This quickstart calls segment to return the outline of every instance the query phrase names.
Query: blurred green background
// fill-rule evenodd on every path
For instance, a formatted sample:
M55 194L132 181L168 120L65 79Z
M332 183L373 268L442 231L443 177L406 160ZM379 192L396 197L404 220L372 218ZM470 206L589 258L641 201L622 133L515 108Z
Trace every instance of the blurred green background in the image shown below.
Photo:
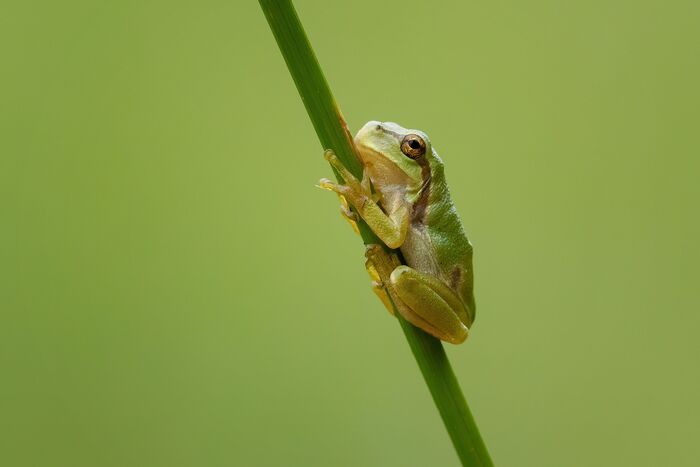
M457 465L457 459L401 331L369 290L360 241L338 215L336 198L313 185L330 170L257 1L16 2L4 4L0 16L0 215L0 464L4 466L390 466ZM320 2L298 0L297 8L351 129L375 118L427 130L445 162L452 192L474 245L479 315L470 341L447 350L495 462L504 466L693 466L699 463L699 241L700 4L696 2L573 1L430 2L388 1Z

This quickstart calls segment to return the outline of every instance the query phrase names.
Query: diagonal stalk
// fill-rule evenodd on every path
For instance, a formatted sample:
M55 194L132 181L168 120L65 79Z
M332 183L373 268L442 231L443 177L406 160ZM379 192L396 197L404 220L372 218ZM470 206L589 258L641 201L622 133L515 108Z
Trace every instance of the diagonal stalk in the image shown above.
M358 160L351 135L336 103L302 26L290 0L258 0L262 8L305 106L323 148L332 148L346 167L357 177L361 178L362 169ZM491 459L459 386L441 342L406 321L399 313L395 313L444 423L463 466L493 466ZM364 244L382 244L363 221L358 223Z

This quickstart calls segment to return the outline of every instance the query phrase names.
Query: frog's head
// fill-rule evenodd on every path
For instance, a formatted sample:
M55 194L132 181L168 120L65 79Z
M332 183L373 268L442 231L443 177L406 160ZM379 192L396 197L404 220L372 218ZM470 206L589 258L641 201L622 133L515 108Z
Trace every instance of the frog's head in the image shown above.
M430 171L429 157L433 155L431 144L427 135L419 130L406 129L395 123L387 122L370 121L361 128L354 140L364 167L368 170L373 183L379 187L400 185L413 192L419 191Z

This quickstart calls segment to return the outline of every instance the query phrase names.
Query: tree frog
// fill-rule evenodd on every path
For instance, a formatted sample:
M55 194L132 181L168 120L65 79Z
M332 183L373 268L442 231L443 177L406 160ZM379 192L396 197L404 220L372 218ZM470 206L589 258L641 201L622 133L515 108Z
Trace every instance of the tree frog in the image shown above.
M422 131L402 128L397 123L370 121L361 128L354 140L363 169L363 180L356 179L343 165L331 149L323 155L344 180L344 184L338 184L324 178L319 183L319 187L336 192L340 196L343 214L351 221L356 220L355 213L362 217L375 234L393 251L387 252L381 245L368 245L366 249L366 267L373 281L373 289L393 314L392 302L406 320L441 340L455 344L463 343L476 316L473 288L472 248L450 196L444 173L443 162L433 148L427 135Z

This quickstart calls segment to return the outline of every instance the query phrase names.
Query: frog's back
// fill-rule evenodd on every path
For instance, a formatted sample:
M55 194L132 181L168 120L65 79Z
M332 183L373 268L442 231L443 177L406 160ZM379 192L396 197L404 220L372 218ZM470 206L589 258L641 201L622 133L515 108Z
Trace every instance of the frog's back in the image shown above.
M443 165L437 154L433 153L434 157L430 161L430 181L424 185L428 194L422 193L414 205L408 235L401 250L408 265L419 271L434 275L439 278L454 291L471 310L475 310L473 287L472 247L465 232L460 218L451 198L444 176Z

